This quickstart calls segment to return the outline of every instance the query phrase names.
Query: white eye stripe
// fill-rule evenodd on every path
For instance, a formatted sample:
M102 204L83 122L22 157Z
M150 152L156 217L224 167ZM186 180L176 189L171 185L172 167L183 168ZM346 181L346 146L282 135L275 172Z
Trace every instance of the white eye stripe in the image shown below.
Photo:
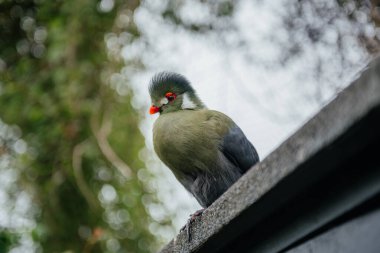
M165 97L163 98L159 101L161 105L165 105L168 104L169 100Z

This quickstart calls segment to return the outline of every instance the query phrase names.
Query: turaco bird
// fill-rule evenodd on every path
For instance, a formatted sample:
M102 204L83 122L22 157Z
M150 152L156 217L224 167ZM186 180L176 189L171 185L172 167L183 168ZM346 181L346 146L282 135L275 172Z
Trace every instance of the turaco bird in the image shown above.
M150 114L160 113L154 124L153 131L153 139L155 151L164 164L168 166L179 181L197 200L203 208L207 208L240 177L255 164L259 161L259 157L254 147L234 121L223 113L213 110L209 110L201 101L187 79L179 74L168 72L157 73L152 79L149 88L152 104L150 108Z

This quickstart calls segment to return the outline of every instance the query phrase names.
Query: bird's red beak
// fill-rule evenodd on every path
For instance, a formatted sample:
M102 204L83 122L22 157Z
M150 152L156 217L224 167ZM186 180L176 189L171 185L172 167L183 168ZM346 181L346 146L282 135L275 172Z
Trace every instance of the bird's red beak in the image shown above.
M150 114L154 114L158 112L160 112L160 107L158 107L154 105L153 104L150 108L149 112Z

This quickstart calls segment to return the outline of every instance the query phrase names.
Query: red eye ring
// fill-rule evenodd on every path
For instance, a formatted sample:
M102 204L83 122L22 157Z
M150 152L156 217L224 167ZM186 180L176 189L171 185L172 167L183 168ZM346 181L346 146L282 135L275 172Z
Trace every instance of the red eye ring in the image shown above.
M178 96L176 94L171 92L167 92L165 95L165 97L169 100L167 101L172 101Z

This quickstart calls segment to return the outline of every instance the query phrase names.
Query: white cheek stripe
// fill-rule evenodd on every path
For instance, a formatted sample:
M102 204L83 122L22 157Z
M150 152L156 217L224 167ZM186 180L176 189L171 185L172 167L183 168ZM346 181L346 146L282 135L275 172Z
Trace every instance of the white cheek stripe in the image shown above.
M191 99L187 93L184 93L183 98L182 105L182 109L195 109L196 107L196 105Z
M168 104L169 100L165 97L163 98L159 101L161 105L165 105Z

